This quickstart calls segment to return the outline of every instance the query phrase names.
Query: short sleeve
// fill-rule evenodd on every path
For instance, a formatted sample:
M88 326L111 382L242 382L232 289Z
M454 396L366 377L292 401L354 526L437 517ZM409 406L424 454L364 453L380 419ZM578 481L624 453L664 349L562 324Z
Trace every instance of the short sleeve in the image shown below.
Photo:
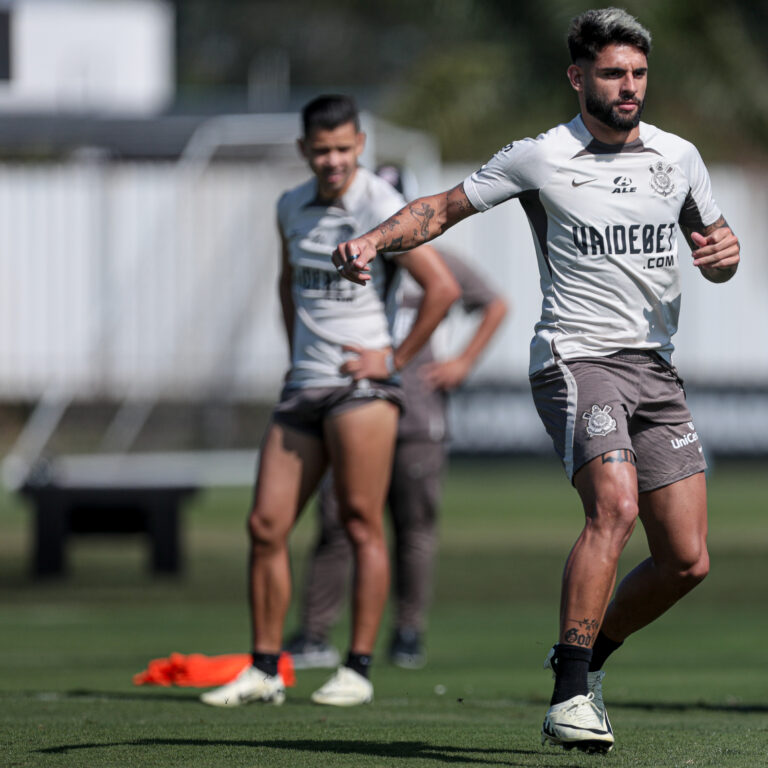
M543 163L542 142L534 139L525 139L508 145L495 154L487 163L464 180L464 190L471 204L479 211L485 211L504 201L515 197L528 190L540 188L543 178L544 166L548 167L549 163Z
M690 186L689 191L679 216L679 224L693 231L698 231L716 222L722 214L713 196L710 177L705 165L698 151L693 145L689 145L689 149L683 161L684 165L683 169L687 177Z

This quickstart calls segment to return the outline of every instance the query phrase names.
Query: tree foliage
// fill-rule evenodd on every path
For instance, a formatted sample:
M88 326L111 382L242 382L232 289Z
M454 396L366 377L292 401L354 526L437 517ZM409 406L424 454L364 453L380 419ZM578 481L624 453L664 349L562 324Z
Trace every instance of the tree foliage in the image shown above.
M564 39L569 20L588 6L571 0L539 0L535 3L506 0L382 0L371 4L353 0L269 0L217 3L207 0L177 0L178 66L181 91L225 92L245 88L253 59L264 50L282 50L288 55L294 101L328 90L353 92L363 106L404 125L429 130L438 136L445 160L478 160L521 135L533 135L576 114L576 100L564 74L569 62ZM708 160L767 161L768 157L768 52L764 42L768 33L768 3L738 0L724 4L718 0L629 0L623 5L651 30L654 42L645 119L693 140Z

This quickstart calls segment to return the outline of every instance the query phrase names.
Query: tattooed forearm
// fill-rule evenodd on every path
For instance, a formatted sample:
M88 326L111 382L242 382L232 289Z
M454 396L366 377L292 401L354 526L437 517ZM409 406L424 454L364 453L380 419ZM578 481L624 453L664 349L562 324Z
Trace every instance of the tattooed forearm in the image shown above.
M466 197L460 197L457 199L453 200L451 205L452 211L459 218L463 218L472 213L477 212L472 205L471 205Z
M430 240L439 233L430 231L430 224L435 216L435 210L429 203L422 201L416 201L395 214L379 226L378 230L381 240L380 250L389 251L404 250L412 248ZM410 234L406 235L407 229L410 229ZM417 226L408 227L413 224Z
M702 235L707 236L717 229L729 226L723 216L720 216L717 221L712 224L707 226L702 229Z
M375 245L378 251L408 250L430 241L437 237L454 224L477 211L469 202L463 190L463 186L460 184L451 190L427 197L420 198L411 202L373 230L376 234Z
M628 463L636 466L636 459L634 453L628 449L621 449L602 454L601 458L603 464L610 463Z
M567 630L564 636L565 643L586 647L590 647L595 639L597 631L599 627L599 621L592 618L585 618L581 620L570 619L569 623L576 625Z
M421 202L420 206L413 204L409 206L409 211L420 223L420 228L417 235L426 240L431 237L430 228L430 223L435 215L435 211L432 206L425 202Z
M401 218L403 211L400 211L378 226L378 232L381 238L381 245L380 250L401 250L404 238ZM400 233L396 235L392 234L397 231Z
M380 225L380 232L384 233L392 231L398 227L400 223L399 220L399 214L395 214L389 219L384 222Z

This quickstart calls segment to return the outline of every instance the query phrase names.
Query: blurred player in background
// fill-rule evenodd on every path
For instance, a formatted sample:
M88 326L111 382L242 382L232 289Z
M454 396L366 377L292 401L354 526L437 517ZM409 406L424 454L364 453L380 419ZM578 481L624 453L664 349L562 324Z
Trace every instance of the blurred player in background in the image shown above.
M512 198L519 198L530 221L536 247L543 297L542 312L531 346L530 378L535 404L583 504L586 517L584 527L567 560L562 585L559 640L547 662L555 674L554 692L542 728L542 741L586 751L610 751L615 740L602 698L602 664L624 639L657 618L704 578L708 571L705 461L680 379L671 361L680 303L678 227L691 247L694 265L707 280L720 284L734 276L740 259L740 246L713 199L708 172L693 144L640 121L646 91L650 34L626 11L611 8L586 12L572 21L567 41L573 62L566 72L579 101L580 115L538 137L510 143L462 183L443 193L418 199L363 236L341 244L332 258L350 280L364 284L375 255L391 249L411 248L431 240L462 219ZM651 554L623 579L612 600L619 558L639 516L645 531Z
M202 702L216 706L235 706L253 701L283 702L285 685L277 669L291 587L287 542L289 533L327 468L331 468L339 501L339 514L353 548L355 564L350 650L342 667L311 697L315 703L346 706L370 702L374 691L368 676L375 639L388 592L389 564L382 519L402 395L396 372L418 352L459 294L457 285L438 255L428 245L380 262L372 274L372 287L362 288L342 279L329 258L337 243L364 231L403 205L403 199L389 184L357 164L365 141L354 102L346 96L320 96L303 108L303 136L298 145L313 174L309 181L283 194L277 205L278 225L282 246L279 292L291 356L285 385L262 444L249 527L251 544L250 596L253 636L253 664L232 682L202 695ZM410 333L393 350L389 322L398 265L403 266L424 290L424 298Z
M480 315L475 331L459 355L436 362L433 339L401 370L405 402L400 415L392 475L387 498L394 534L394 564L395 624L389 648L390 661L404 668L420 668L426 661L423 639L432 584L434 558L437 544L437 516L440 499L441 475L445 458L447 392L461 385L507 314L506 303L464 261L441 249L440 254L460 286L463 311ZM332 667L339 662L338 650L328 644L329 631L341 611L350 572L351 552L349 541L340 520L332 480L325 477L319 500L320 531L306 575L301 628L286 646L297 668ZM408 333L419 308L423 292L415 281L404 275L394 326L395 344ZM376 171L403 194L403 175L395 165L384 165Z

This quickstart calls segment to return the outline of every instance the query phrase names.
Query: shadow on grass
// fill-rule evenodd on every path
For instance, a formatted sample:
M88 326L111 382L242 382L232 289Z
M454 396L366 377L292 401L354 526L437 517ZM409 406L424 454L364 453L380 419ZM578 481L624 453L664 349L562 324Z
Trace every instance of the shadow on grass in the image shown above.
M494 764L521 768L527 763L511 762L504 759L503 755L541 756L541 751L530 750L473 748L431 744L417 741L381 742L357 740L344 741L336 740L270 740L258 741L236 740L172 739L156 738L117 742L75 744L44 748L34 751L40 754L65 754L79 750L96 749L115 747L156 747L160 746L179 747L228 747L261 748L309 752L317 754L327 753L339 755L359 755L382 758L430 759L445 764L453 763L474 764Z
M29 697L49 701L66 701L70 700L93 701L119 701L123 702L142 701L173 701L181 703L192 702L199 703L200 690L195 688L177 689L162 688L153 690L117 692L83 689L76 689L60 692L30 691L26 693Z
M768 713L768 704L727 703L719 704L704 702L626 702L608 702L607 706L610 710L621 709L632 709L650 711L689 712L694 711L727 712L749 714Z
M83 689L76 689L65 692L49 694L52 699L87 699L107 701L176 701L182 703L199 701L200 690L196 688L168 689L161 688L152 690L117 692L113 692ZM701 701L693 702L667 702L625 701L623 702L609 702L608 706L611 711L618 709L631 709L647 711L690 712L696 711L751 714L768 713L768 704L754 704L737 702L729 703L713 703ZM542 705L544 701L532 700L528 704L536 706ZM44 697L48 694L39 692L29 693L33 696ZM293 702L289 700L285 704L303 704L307 702Z

